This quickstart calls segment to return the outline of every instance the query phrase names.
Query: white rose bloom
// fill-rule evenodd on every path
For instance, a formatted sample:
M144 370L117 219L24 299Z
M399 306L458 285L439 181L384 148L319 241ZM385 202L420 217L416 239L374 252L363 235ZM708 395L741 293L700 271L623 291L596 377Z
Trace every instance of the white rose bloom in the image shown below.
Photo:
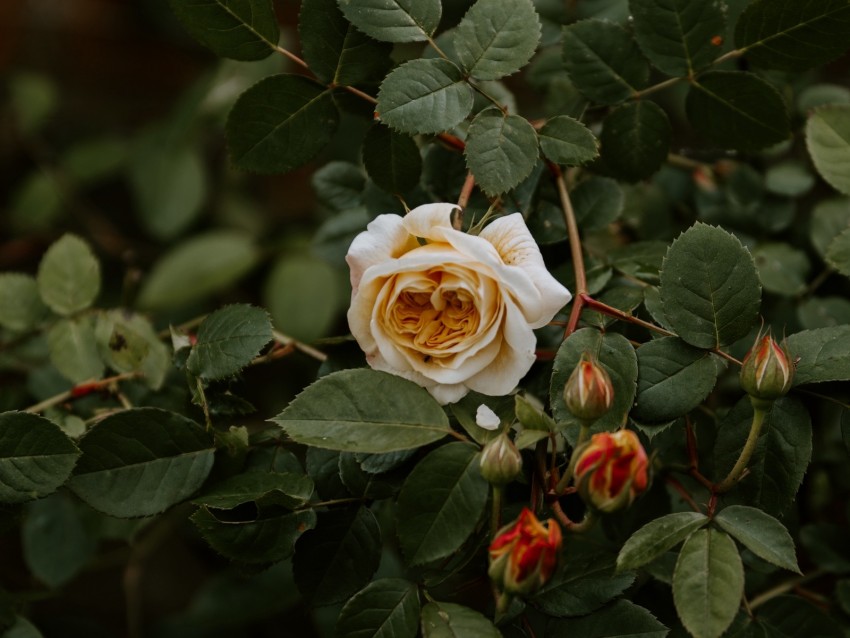
M532 330L544 326L571 298L571 293L548 273L537 245L519 212L497 219L476 236L453 229L450 217L455 204L442 203L419 206L403 217L387 213L379 216L353 241L346 258L350 268L352 296L348 317L350 330L366 354L370 367L407 378L426 388L442 405L457 401L470 390L493 396L504 395L512 391L534 362L536 341Z

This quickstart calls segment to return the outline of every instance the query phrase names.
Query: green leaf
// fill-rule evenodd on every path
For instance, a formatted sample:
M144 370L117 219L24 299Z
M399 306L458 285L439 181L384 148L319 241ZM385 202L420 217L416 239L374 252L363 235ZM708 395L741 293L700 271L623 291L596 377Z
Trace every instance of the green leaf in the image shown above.
M735 544L724 532L708 528L696 531L687 540L682 548L674 572L672 588L676 610L686 629L696 638L718 638L731 624L739 608L744 586L744 575L743 566Z
M538 132L541 149L544 155L550 160L559 164L574 166L583 164L596 158L599 154L598 141L592 133L580 122L566 115L550 118Z
M812 638L840 638L845 635L840 628L835 616L828 616L822 611L810 603L798 596L787 595L777 597L767 601L757 611L755 625L761 631L752 633L753 636L764 636L772 638L804 636Z
M583 551L566 554L563 567L537 596L533 597L533 604L549 615L561 617L580 616L593 612L624 592L634 582L635 576L632 572L615 572L615 557L607 552L593 551L585 547Z
M365 507L361 506L355 510L326 511L319 514L316 528L299 540L293 563L295 579L301 593L314 605L325 605L345 601L369 582L379 565L381 556L381 537L380 528L374 514Z
M64 207L63 195L57 182L57 177L53 172L42 169L30 174L14 191L9 218L12 227L21 233L28 232L46 231L53 228Z
M710 64L723 50L714 38L722 39L725 33L725 19L722 5L710 2L695 2L687 0L629 0L629 8L634 21L635 37L644 54L658 69L672 76L687 76Z
M282 257L273 267L263 287L263 300L271 315L276 328L287 335L304 342L309 342L328 335L337 316L339 301L343 294L339 281L338 272L325 261L308 256L293 255Z
M753 258L756 265L763 288L767 291L784 296L797 296L805 290L806 282L810 269L810 262L805 252L783 243L768 243L757 246L753 252Z
M20 273L0 273L0 326L16 332L22 332L34 328L46 314L47 310L40 297L36 280L32 276Z
M415 638L418 630L420 609L417 586L407 580L385 578L374 581L352 597L343 607L336 624L336 637L341 638Z
M285 559L292 555L296 541L303 533L316 526L316 513L312 509L294 512L276 513L259 517L254 520L242 521L224 521L217 519L209 509L202 507L191 516L191 520L196 526L205 540L216 552L232 560L251 564L274 563Z
M822 107L810 116L806 125L806 144L818 173L831 185L844 194L850 194L850 105ZM847 12L850 16L850 7Z
M402 64L391 72L382 83L378 97L377 110L382 121L399 132L411 134L431 134L446 131L462 122L470 112L474 102L472 89L465 81L462 71L450 61L439 59L415 59Z
M563 54L565 65L576 88L588 99L603 104L616 104L624 101L649 83L650 67L630 33L619 25L599 20L584 20L565 27L563 33Z
M485 508L490 486L480 473L480 456L474 447L458 442L445 445L431 452L411 471L400 492L397 504L397 531L402 552L409 565L421 565L448 556L459 549L475 528Z
M139 220L148 233L158 239L171 239L179 235L196 219L202 208L207 190L207 179L203 162L199 151L183 143L176 143L170 131L156 130L150 134L144 135L134 146L129 167L130 183L133 189Z
M79 442L82 455L68 486L83 500L96 509L112 516L127 518L156 514L189 497L201 486L212 468L214 452L211 437L196 423L177 414L154 408L137 408L110 415L92 427Z
M29 569L39 580L52 588L59 587L72 579L88 562L97 551L97 540L86 528L83 520L75 504L64 492L60 492L26 505L26 515L21 530L24 558Z
M317 82L300 75L281 74L265 78L241 94L228 115L226 130L229 151L234 164L241 169L263 173L280 173L290 171L308 162L325 147L332 137L338 124L339 114L330 90Z
M753 507L737 505L733 505L723 509L714 519L719 526L760 558L785 569L801 574L797 562L794 543L786 528L775 518Z
M208 508L229 510L246 503L261 501L266 504L271 503L293 509L304 504L309 500L314 488L313 481L307 476L293 473L261 472L249 472L235 475L218 483L193 500L194 504L206 506Z
M43 634L32 623L22 616L14 616L14 623L4 631L1 638L43 638Z
M810 235L811 243L821 256L825 257L830 245L835 238L850 227L850 197L840 197L820 201L812 210L810 224Z
M793 359L799 357L793 382L795 386L810 383L842 380L850 380L850 326L845 325L836 327L802 331L789 336L786 342Z
M790 135L789 119L784 101L775 88L752 73L733 71L711 71L703 74L694 82L686 100L686 111L691 125L718 147L750 151L755 151L788 139Z
M335 212L346 212L363 205L363 194L366 187L366 178L361 167L351 162L337 160L329 162L314 172L311 180L311 184L321 204Z
M102 378L104 370L104 364L100 356L95 334L93 318L89 316L81 316L73 319L67 318L60 320L51 327L47 335L51 362L61 374L75 383Z
M358 30L344 18L336 0L306 0L302 2L299 20L299 28L303 57L311 70L322 82L344 86L368 83L377 83L389 69L391 46L374 40Z
M793 501L804 476L812 454L812 427L811 418L805 407L794 398L786 397L774 402L758 440L755 451L748 465L749 472L725 498L727 504L743 503L754 506L773 516L782 516ZM714 448L715 474L720 478L728 473L739 456L749 432L753 414L752 406L749 398L745 396L720 421Z
M22 503L49 495L64 483L70 475L80 453L77 447L56 424L40 416L21 412L7 412L0 414L0 503Z
M154 264L153 269L144 283L138 298L138 306L145 309L156 309L188 305L229 287L252 269L259 259L259 250L249 236L235 231L220 230L199 234L178 245Z
M437 402L421 387L400 377L368 369L353 369L333 373L321 378L298 395L282 413L273 419L294 441L307 445L343 451L380 453L415 448L437 441L447 435L450 430L447 417Z
M566 407L563 397L563 389L583 353L590 352L610 375L614 390L614 401L609 412L594 423L593 430L598 431L612 431L624 425L634 399L638 374L637 359L634 349L627 339L619 334L610 332L604 333L592 328L584 328L573 333L561 344L555 358L550 388L550 401L554 418L559 424L570 423L578 423Z
M423 638L468 638L473 636L477 638L500 638L501 634L491 621L478 612L466 607L457 604L433 601L422 607L421 624Z
M735 42L738 48L743 49L746 61L758 66L786 71L801 71L822 65L836 58L849 47L848 34L850 27L850 7L846 0L819 0L815 2L800 2L792 0L756 0L745 9L738 19L735 30Z
M698 223L677 237L670 247L665 258L661 275L661 293L664 310L671 326L684 341L701 348L713 348L730 344L748 334L757 316L761 300L759 278L752 257L736 237L719 228Z
M390 498L398 492L401 484L402 476L398 475L385 475L366 472L362 467L358 457L364 456L369 459L386 455L368 455L345 452L339 454L338 472L342 482L351 494L357 497L378 500ZM398 452L388 453L389 456L396 456L407 455L415 451L411 450Z
M239 60L257 60L265 58L276 49L279 37L279 27L271 0L169 0L172 10L192 36L219 56Z
M139 314L134 314L124 310L113 310L98 314L95 332L101 358L116 372L125 372L138 371L142 373L147 384L155 390L160 389L171 366L170 351L160 339L147 318Z
M833 327L844 324L850 324L850 300L839 296L831 296L827 297L810 297L801 303L797 308L797 316L803 329L815 329L827 327Z
M665 638L669 631L665 626L654 617L652 613L628 600L619 600L589 615L572 619L560 619L547 626L547 635L558 636L574 636L584 638Z
M663 516L653 520L634 533L623 546L617 558L617 570L636 569L654 560L684 540L695 531L706 525L709 521L708 517L698 512L680 512Z
M186 363L188 370L193 374L207 380L216 380L232 376L250 363L259 353L262 348L272 340L272 328L270 318L265 310L244 304L237 304L225 307L210 314L202 323L197 334L197 340Z
M87 185L99 182L114 175L124 166L129 154L129 149L126 141L118 137L109 136L100 138L86 139L73 145L64 153L61 161L62 167L69 177L76 182Z
M850 277L850 229L847 229L839 235L831 242L826 255L826 259L827 263L846 276Z
M707 351L694 347L675 337L665 337L644 343L637 351L639 373L636 403L633 417L643 422L666 422L683 415L700 405L713 389L718 376L725 368L722 362Z
M56 109L59 102L56 87L52 79L37 73L17 71L8 81L7 87L9 103L17 125L22 133L29 135L38 131Z
M341 9L346 18L361 31L378 40L389 42L411 42L428 40L439 25L442 10L440 0L338 0Z
M40 262L37 278L39 291L45 304L60 315L69 315L89 307L97 297L101 285L100 264L87 243L76 235L66 234L51 245Z
M609 113L604 122L600 139L602 147L602 158L606 166L620 176L632 182L649 177L657 171L668 156L672 135L672 130L666 112L653 102L642 100L621 106Z
M772 166L765 171L765 186L768 192L791 198L800 197L810 191L815 183L815 178L811 171L801 162L793 160L788 160Z
M529 62L540 40L541 24L531 0L503 0L499 2L480 0L471 7L453 32L453 42L458 60L467 74L481 80L494 80L515 73Z
M469 127L465 150L466 161L478 184L486 194L493 196L510 190L530 174L536 164L538 156L538 145L536 132L530 123L523 117L514 115L505 115L499 108L491 107L486 109L477 115Z
M368 175L377 186L390 193L400 193L410 190L418 184L422 169L422 159L416 142L409 136L397 133L376 121L368 131L363 143L362 153L363 163Z
M570 194L578 225L585 230L596 230L604 228L618 218L623 211L624 201L624 194L618 183L610 178L593 176L582 181L576 186ZM629 249L633 248L636 244L630 244ZM631 249L628 254L632 254Z

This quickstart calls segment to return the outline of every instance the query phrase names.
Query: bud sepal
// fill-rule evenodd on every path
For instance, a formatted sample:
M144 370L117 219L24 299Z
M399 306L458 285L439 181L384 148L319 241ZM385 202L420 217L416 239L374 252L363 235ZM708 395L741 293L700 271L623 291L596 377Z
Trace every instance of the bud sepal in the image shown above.
M522 468L522 455L506 433L503 433L485 445L480 460L480 470L483 477L494 486L503 486L511 482L520 475Z
M597 420L609 411L613 403L614 394L613 385L607 372L592 356L585 352L581 357L577 365L565 385L563 395L566 406L571 413L578 419L587 423Z
M744 358L740 375L741 386L752 398L768 401L772 401L785 395L791 389L795 370L793 360L784 341L780 345L767 333L757 341Z

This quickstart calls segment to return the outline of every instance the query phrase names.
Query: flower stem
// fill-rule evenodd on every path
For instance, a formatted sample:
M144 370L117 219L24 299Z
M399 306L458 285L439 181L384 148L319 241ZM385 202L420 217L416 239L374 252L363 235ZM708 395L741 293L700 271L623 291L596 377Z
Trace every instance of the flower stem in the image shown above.
M740 479L756 448L760 434L764 424L766 415L768 414L770 404L763 401L751 397L753 403L754 411L752 424L748 437L737 461L725 479L715 486L714 492L717 494L726 492L734 486Z
M565 332L565 338L575 331L585 302L584 297L587 293L587 281L580 236L574 212L566 185L563 173L557 165L551 164L550 168L554 172L566 224L576 284L576 293L568 323Z
M561 495L571 482L575 466L578 459L578 453L583 443L588 439L590 431L589 425L581 424L581 428L578 439L572 453L567 469L555 487L555 493Z
M568 531L575 533L583 533L588 531L595 525L598 520L597 514L592 509L588 509L583 520L579 523L573 523L568 527Z
M491 523L490 529L491 533L491 537L495 537L498 531L501 527L502 492L502 488L498 486L493 486L492 493L492 500Z

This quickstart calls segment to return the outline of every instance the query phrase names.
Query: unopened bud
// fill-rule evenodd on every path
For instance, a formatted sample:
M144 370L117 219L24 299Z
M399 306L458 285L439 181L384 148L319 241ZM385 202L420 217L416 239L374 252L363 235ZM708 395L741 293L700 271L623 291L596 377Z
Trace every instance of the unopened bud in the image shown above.
M503 433L488 443L484 448L480 462L481 474L487 481L496 486L506 485L519 476L522 469L522 459L519 451L507 435Z
M771 401L785 395L790 390L793 380L795 368L790 355L784 343L780 345L768 334L763 337L753 346L744 359L740 375L741 384L743 388L751 397L767 401Z
M613 387L609 374L585 352L567 382L564 389L564 401L569 411L578 419L588 422L596 420L608 412L613 402L614 394Z
M648 457L636 434L629 430L620 430L613 433L604 432L593 435L589 443L582 449L575 466L575 480L579 493L587 505L598 511L612 512L629 506L648 486Z

